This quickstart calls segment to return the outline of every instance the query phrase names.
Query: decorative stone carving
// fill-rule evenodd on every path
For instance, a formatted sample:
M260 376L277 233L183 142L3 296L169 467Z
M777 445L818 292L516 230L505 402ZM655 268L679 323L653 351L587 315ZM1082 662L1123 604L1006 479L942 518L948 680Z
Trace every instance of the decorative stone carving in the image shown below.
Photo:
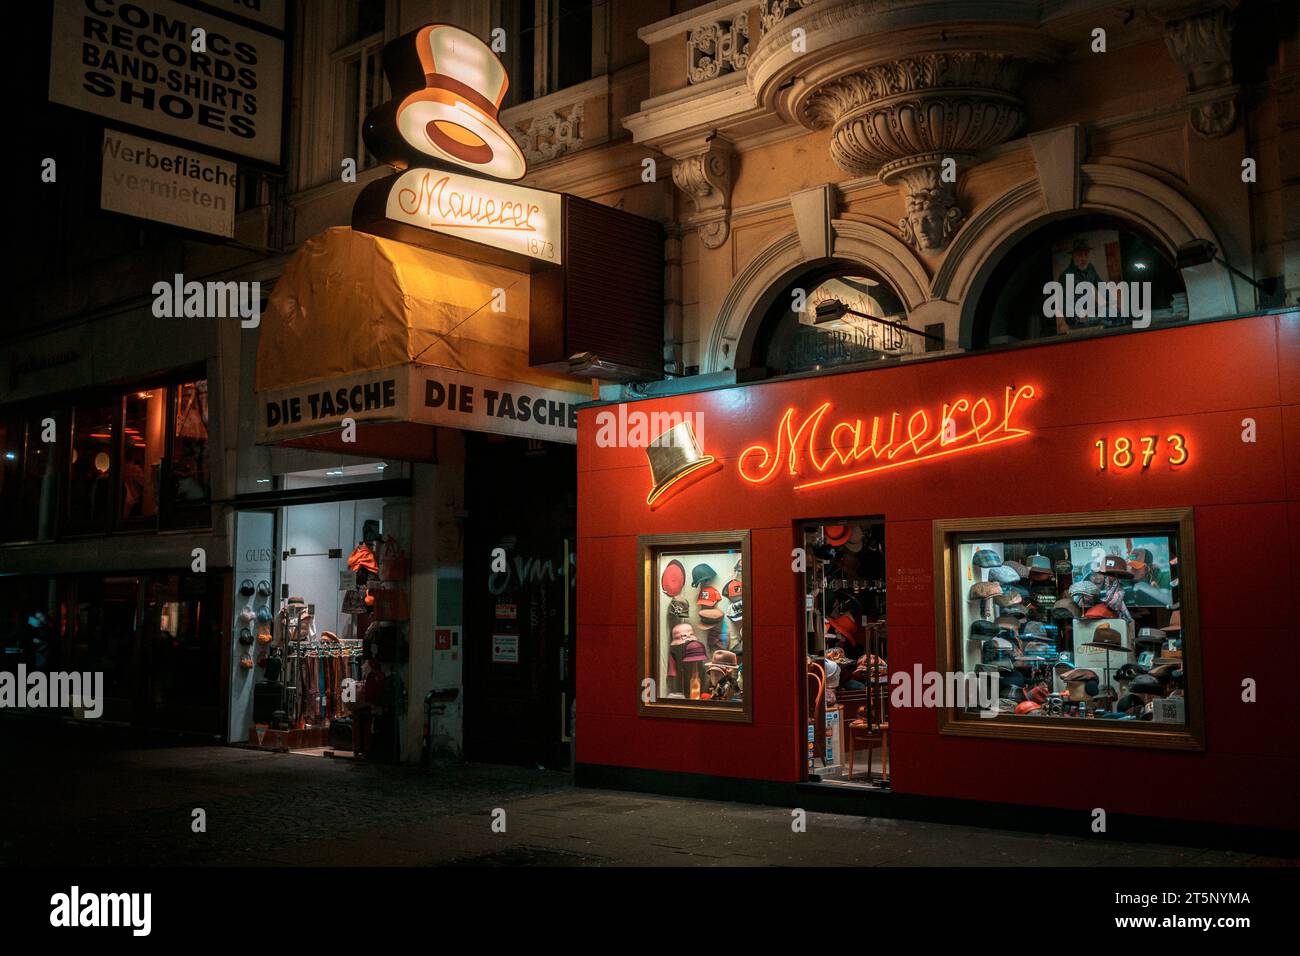
M748 14L742 12L730 21L721 21L696 27L688 34L688 84L694 84L704 82L734 71L743 70L748 62L749 40Z
M698 227L701 240L707 248L716 249L726 241L729 231L730 196L732 182L732 144L726 140L714 135L704 141L702 148L678 159L674 164L672 172L674 184L692 199L696 212L690 223Z
M550 161L583 147L582 126L584 115L584 105L580 100L566 109L532 117L526 125L516 125L509 130L531 164L538 164Z
M816 0L762 0L761 4L760 23L761 33L766 34L785 17L787 13L810 5Z
M896 182L903 184L906 196L905 216L899 221L900 235L908 244L922 252L935 252L945 248L964 220L964 214L957 204L954 182L945 181L941 164L933 162L918 162L904 161L882 168L880 178L889 185Z
M904 239L922 252L942 251L964 217L956 202L955 180L944 175L945 160L953 160L950 169L968 166L974 154L1014 137L1025 122L1025 107L1016 92L1026 63L1010 53L977 51L925 53L867 67L823 85L808 101L807 116L819 127L832 126L831 154L836 164L850 174L861 175L876 171L883 183L901 183L907 194L907 215L899 224Z
M1232 37L1235 3L1166 5L1158 10L1169 16L1164 25L1164 34L1168 52L1185 74L1189 122L1199 134L1209 137L1223 136L1234 127L1237 117L1236 95L1238 88L1233 84Z

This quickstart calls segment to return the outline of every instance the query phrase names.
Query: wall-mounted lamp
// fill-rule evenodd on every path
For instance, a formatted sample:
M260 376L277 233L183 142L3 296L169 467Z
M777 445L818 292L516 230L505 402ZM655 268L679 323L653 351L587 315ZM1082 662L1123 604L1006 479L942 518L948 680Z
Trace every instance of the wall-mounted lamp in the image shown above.
M1193 239L1177 247L1176 254L1176 267L1180 270L1205 264L1213 261L1222 265L1234 275L1249 283L1258 292L1257 301L1258 306L1258 296L1266 297L1271 300L1277 295L1277 276L1261 281L1257 280L1235 268L1218 254L1217 248L1212 241L1203 239Z
M830 298L817 303L815 310L814 324L821 324L839 319L846 315L851 315L889 326L896 329L934 341L943 342L942 336L912 328L904 324L866 314L850 308L838 299Z

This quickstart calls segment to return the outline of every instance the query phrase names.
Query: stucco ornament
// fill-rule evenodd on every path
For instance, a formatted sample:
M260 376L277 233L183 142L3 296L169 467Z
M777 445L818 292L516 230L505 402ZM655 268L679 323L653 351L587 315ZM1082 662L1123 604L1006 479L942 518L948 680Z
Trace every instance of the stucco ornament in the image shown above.
M1016 91L1025 63L1013 55L995 52L957 51L923 54L874 65L827 83L810 98L806 114L820 126L831 126L831 157L844 171L859 175L876 172L884 183L901 185L906 195L906 216L900 223L901 236L917 250L933 254L943 250L964 219L957 202L956 177L943 172L969 167L976 153L1014 137L1025 123L1025 110Z

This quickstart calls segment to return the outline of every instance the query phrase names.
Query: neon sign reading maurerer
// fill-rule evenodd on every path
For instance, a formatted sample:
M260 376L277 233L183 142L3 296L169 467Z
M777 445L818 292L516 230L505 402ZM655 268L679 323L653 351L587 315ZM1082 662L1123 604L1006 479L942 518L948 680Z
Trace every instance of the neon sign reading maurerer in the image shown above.
M741 478L753 484L767 484L783 474L796 482L796 491L864 478L881 472L977 451L983 448L1028 437L1032 433L1013 423L1025 400L1038 396L1035 386L1006 387L1000 400L981 397L974 401L962 397L928 410L921 407L906 414L895 411L886 416L831 421L831 402L826 401L801 418L795 406L787 408L778 425L773 445L755 443L742 451L736 464Z

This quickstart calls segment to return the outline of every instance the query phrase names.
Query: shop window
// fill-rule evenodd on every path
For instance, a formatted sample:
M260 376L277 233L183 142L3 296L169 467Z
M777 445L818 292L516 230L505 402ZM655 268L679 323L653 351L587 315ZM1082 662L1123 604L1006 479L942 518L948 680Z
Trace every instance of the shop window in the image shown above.
M1042 226L1011 248L992 270L977 305L972 326L971 344L974 349L1107 329L1142 328L1186 321L1189 313L1185 287L1180 274L1161 244L1138 228L1111 216L1080 216Z
M751 720L751 649L747 644L744 572L751 566L749 532L734 531L678 535L643 536L638 540L643 569L638 606L643 646L640 663L639 712L644 715L747 721Z
M1045 516L1011 519L965 519L935 522L936 550L944 564L935 571L947 585L938 658L946 682L968 688L964 700L947 700L940 716L943 732L990 736L1028 736L1036 738L1190 748L1199 747L1202 738L1190 510L1171 510L1092 516ZM949 682L948 675L967 677Z
M58 483L55 462L56 444L43 441L42 437L50 412L28 415L16 412L0 418L0 541L50 540L54 533Z
M210 525L210 467L208 386L205 380L177 384L170 390L173 409L168 491L170 504L169 525L190 527Z
M114 402L94 401L75 406L72 415L68 492L65 506L66 530L72 533L83 533L109 530L114 502L111 479L115 431L118 415Z
M779 374L819 370L832 367L877 362L912 353L914 336L880 320L906 325L907 314L901 299L884 281L861 266L835 265L813 269L778 291L757 331L749 365L767 368Z
M124 408L121 450L119 518L121 527L136 524L152 524L158 513L162 463L165 452L167 401L167 389L153 389L129 393L123 400Z
M83 534L211 526L208 390L206 381L199 380L111 394L81 402L70 410L0 411L0 541L53 540L57 534ZM44 442L47 432L57 440Z

